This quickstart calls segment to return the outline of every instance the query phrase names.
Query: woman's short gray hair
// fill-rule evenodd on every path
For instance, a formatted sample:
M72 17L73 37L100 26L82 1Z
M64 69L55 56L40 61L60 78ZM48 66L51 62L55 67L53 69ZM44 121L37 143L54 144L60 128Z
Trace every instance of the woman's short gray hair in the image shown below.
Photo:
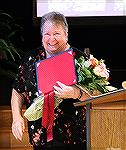
M62 25L65 31L68 32L68 24L66 19L64 15L58 12L52 11L54 12L50 12L42 16L41 21L40 28L41 36L43 32L43 27L45 22L48 21L52 22L53 23Z

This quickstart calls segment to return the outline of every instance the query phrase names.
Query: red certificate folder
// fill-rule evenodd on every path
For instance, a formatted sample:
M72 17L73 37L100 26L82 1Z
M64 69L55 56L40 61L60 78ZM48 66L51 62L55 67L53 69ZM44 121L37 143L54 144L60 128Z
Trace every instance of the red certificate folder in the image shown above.
M59 81L65 84L66 85L71 85L76 83L77 81L75 67L73 55L73 51L72 50L68 50L66 51L61 53L57 55L47 59L37 62L36 63L36 68L37 80L37 84L39 95L41 95L43 93L48 93L53 90L53 86L56 85L56 81Z

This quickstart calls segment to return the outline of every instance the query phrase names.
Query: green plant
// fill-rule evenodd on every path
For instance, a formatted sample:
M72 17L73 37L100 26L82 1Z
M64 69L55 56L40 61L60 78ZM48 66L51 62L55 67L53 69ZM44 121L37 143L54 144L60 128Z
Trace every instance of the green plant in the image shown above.
M19 61L20 58L21 60L21 55L19 55L23 53L21 46L22 47L24 43L23 32L23 27L21 25L17 24L14 18L9 14L1 11L0 14L0 63L1 61L0 68L0 75L10 75L8 76L13 77L15 76L15 72L14 71L17 67L18 66L17 61Z

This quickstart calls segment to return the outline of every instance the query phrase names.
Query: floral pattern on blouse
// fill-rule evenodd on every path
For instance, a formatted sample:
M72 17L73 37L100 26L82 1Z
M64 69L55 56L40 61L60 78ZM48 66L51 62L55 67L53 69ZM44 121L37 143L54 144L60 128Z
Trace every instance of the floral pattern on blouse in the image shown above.
M62 103L54 110L54 119L53 132L54 140L59 141L66 144L76 144L84 142L86 139L86 130L85 126L86 122L85 116L86 118L85 107L74 107L73 103L79 100L68 99L64 99ZM40 60L46 59L46 54L43 48L41 47L34 50L32 51L27 53L22 61L21 65L19 66L19 70L17 76L13 85L13 88L18 91L16 92L23 93L25 99L25 103L28 109L28 107L33 103L34 97L35 99L38 95L37 89L36 80L35 61L36 62ZM46 129L44 129L41 125L41 119L38 120L29 122L28 123L28 128L30 140L31 144L38 146L47 144L46 143ZM83 53L73 48L74 53L75 57L80 57Z

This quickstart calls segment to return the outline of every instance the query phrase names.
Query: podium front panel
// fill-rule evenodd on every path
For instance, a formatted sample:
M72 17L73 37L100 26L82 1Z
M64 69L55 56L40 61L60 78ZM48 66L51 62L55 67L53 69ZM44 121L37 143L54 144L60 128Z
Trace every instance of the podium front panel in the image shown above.
M98 110L95 109L90 111L90 117L91 127L90 131L91 145L91 150L126 150L126 110L100 110L102 109Z

